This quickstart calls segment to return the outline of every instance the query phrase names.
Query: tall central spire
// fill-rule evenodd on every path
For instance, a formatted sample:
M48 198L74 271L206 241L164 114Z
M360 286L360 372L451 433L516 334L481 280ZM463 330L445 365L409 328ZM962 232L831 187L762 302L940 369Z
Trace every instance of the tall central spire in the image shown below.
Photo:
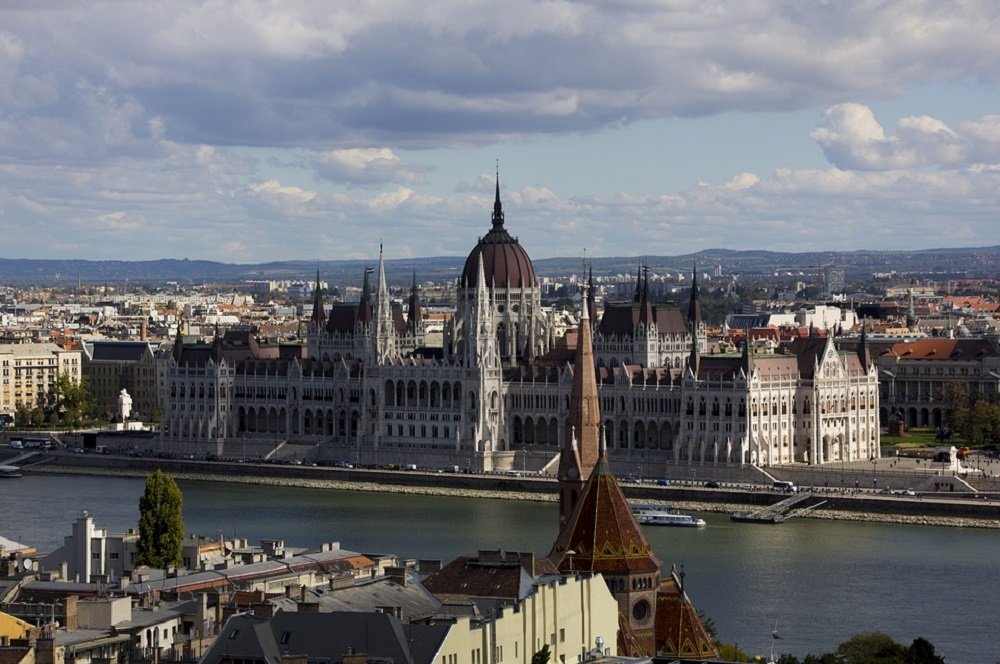
M504 215L500 198L499 179L499 174L497 169L496 182L496 189L494 207L492 217L492 224L494 229L503 227L504 221Z

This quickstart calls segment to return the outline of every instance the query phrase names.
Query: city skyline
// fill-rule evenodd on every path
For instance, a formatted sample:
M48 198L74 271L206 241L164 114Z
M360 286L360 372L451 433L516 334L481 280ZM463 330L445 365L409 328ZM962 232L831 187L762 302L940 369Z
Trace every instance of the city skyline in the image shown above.
M340 7L305 2L91 3L86 6L54 0L0 8L0 227L4 258L186 258L238 262L372 257L384 242L387 258L464 255L488 229L498 160L506 225L532 257L679 254L719 247L786 251L965 247L995 244L1000 185L999 53L993 45L1000 9L981 3L726 3L562 3L399 4L375 1Z

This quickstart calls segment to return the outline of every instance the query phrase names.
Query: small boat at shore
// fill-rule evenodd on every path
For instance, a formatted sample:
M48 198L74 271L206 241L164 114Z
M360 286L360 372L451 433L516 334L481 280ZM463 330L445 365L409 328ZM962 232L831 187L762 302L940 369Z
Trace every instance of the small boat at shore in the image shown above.
M659 509L647 507L638 507L632 510L638 524L644 525L690 527L698 528L706 526L706 522L700 518L685 514L675 513Z
M0 478L18 478L23 476L19 467L10 465L0 465Z

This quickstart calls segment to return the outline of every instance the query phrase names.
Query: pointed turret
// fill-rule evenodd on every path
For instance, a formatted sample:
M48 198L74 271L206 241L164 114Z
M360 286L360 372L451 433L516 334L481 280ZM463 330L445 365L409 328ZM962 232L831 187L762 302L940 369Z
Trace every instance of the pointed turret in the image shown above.
M697 268L695 263L692 273L692 285L690 298L687 316L688 320L688 325L695 331L702 321L700 301L700 297L697 280Z
M639 325L644 328L654 323L655 319L652 304L649 295L649 273L650 269L648 265L644 265L642 269L643 271L642 285L640 298L639 321Z
M376 322L376 346L377 356L383 360L395 353L395 330L393 319L392 309L385 272L383 250L380 243L377 280L377 297L375 305Z
M407 313L407 325L409 333L414 336L418 334L422 321L422 310L420 305L419 294L415 271L413 272Z
M594 280L592 262L592 260L589 265L589 272L586 296L589 314L592 316L592 327L594 326L596 319L596 290Z
M310 319L312 324L317 328L321 328L325 325L326 317L322 295L322 290L319 271L317 270L315 287L314 288L312 314Z
M700 368L700 350L697 335L692 334L691 339L691 346L688 361L688 365L695 380L698 377Z
M559 468L560 494L560 523L565 524L577 501L580 488L596 464L599 452L600 409L587 300L585 296L582 300L582 306L573 371L573 381L566 430L567 436L562 449Z
M500 198L499 175L497 171L496 182L495 201L492 216L492 226L494 230L502 229L504 222L504 215Z
M636 286L633 301L637 303L641 302L643 279L643 262L640 262L638 269L637 276Z
M174 345L171 352L174 360L177 364L180 364L183 356L183 321L179 321L176 335Z
M871 366L872 360L868 344L866 328L867 328L866 322L862 321L860 337L857 350L858 358L864 370L867 371Z

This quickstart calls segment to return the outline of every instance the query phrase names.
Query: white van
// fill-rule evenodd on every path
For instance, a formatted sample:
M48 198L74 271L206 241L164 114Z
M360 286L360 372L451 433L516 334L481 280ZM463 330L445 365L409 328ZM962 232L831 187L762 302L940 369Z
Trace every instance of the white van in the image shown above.
M795 484L789 481L774 481L772 486L774 490L789 493L797 493L797 488Z
M9 441L9 447L16 449L23 449L24 445L21 439L13 439Z

